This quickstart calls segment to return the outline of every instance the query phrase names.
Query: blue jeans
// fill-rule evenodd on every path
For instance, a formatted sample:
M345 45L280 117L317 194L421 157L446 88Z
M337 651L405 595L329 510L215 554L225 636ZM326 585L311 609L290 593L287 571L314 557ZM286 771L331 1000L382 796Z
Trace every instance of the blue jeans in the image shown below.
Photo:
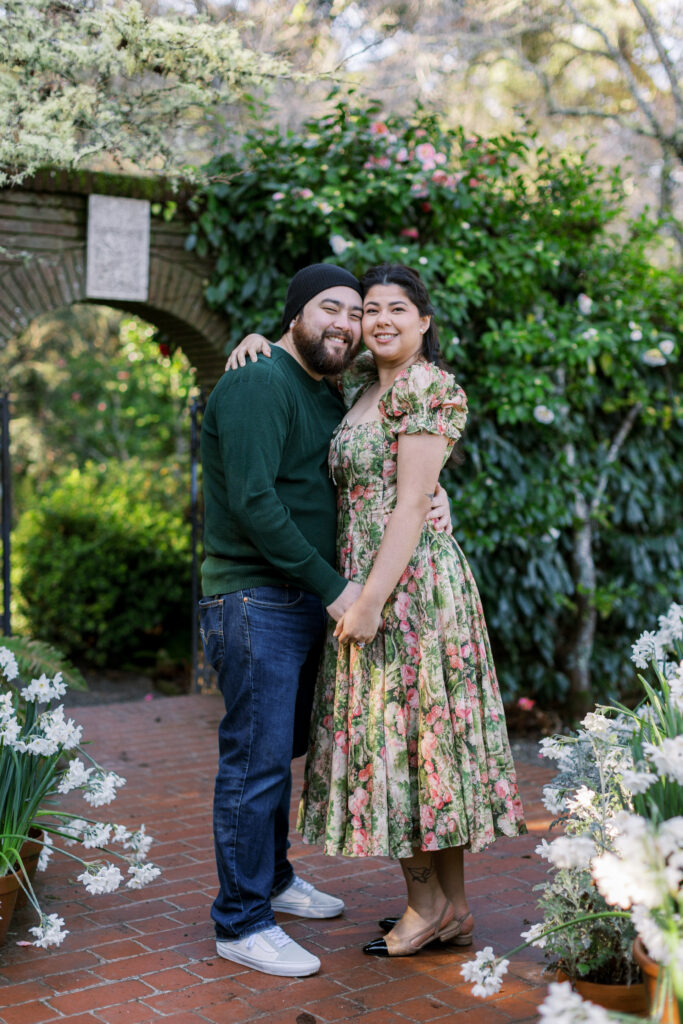
M320 598L294 587L264 586L200 600L200 627L206 658L217 671L226 712L219 726L219 762L214 795L214 842L220 890L211 910L218 938L235 939L260 931L275 924L269 898L288 887L294 872L287 858L291 781L291 759L306 752L313 692L327 619Z

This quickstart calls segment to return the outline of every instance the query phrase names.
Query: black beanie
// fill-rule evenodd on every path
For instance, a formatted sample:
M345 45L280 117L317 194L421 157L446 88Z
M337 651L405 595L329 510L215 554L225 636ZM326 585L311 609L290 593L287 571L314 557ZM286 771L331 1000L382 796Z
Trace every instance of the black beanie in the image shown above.
M333 264L323 263L317 263L306 267L298 271L291 280L288 288L282 322L282 332L286 333L292 321L309 300L321 292L332 287L343 286L354 289L362 299L362 292L360 282L347 270Z

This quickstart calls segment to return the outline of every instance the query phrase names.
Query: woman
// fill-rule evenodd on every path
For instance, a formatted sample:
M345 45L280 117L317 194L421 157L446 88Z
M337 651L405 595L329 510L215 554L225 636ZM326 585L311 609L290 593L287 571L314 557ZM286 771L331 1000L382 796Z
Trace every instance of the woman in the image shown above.
M345 389L353 404L331 440L330 470L338 486L338 536L340 573L363 584L361 596L329 633L315 699L304 784L297 824L305 842L321 844L325 853L352 856L388 855L400 860L407 888L407 907L401 918L381 921L388 933L364 946L365 953L380 956L412 955L434 939L471 944L473 924L464 889L463 851L484 849L498 835L515 835L526 831L479 594L468 566L455 540L423 520L442 467L466 422L466 397L451 375L438 367L438 337L426 288L417 273L401 265L383 264L364 275L363 339L372 356L361 356Z

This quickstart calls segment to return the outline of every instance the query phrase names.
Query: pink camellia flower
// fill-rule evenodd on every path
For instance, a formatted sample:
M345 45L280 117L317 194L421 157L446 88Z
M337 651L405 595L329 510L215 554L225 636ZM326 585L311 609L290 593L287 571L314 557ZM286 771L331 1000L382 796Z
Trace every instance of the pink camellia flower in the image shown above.
M390 132L385 122L377 121L371 123L370 128L371 133L378 135L387 134Z
M408 227L401 230L400 235L406 237L417 240L419 236L419 230L415 227Z
M395 153L395 161L398 163L402 163L407 162L410 158L410 153L406 147L402 147Z
M436 184L443 185L447 184L449 180L449 176L445 170L441 169L436 169L432 175L432 181Z
M415 152L417 158L426 170L431 169L436 165L435 159L436 153L436 149L432 144L427 142L428 143L422 143L417 146Z
M531 710L535 705L536 701L530 698L526 697L520 697L517 702L517 706L521 709L527 711Z
M285 198L285 193L281 191L280 191L273 193L272 197L273 201L278 202Z

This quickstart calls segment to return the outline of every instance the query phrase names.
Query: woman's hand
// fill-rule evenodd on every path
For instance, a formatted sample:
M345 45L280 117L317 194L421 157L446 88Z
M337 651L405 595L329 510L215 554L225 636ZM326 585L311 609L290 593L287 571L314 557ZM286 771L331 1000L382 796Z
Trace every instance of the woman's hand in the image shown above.
M337 623L334 632L340 643L347 643L351 642L364 645L372 641L381 625L381 608L377 608L363 601L362 596L344 613Z
M257 355L260 354L270 357L270 344L267 338L259 334L252 333L243 338L240 342L233 350L230 354L226 363L225 371L235 370L239 367L245 367L247 356L253 362L257 362Z
M430 510L427 514L427 520L432 522L433 525L438 532L445 532L450 535L453 530L450 511L450 503L446 490L437 482L433 496Z

